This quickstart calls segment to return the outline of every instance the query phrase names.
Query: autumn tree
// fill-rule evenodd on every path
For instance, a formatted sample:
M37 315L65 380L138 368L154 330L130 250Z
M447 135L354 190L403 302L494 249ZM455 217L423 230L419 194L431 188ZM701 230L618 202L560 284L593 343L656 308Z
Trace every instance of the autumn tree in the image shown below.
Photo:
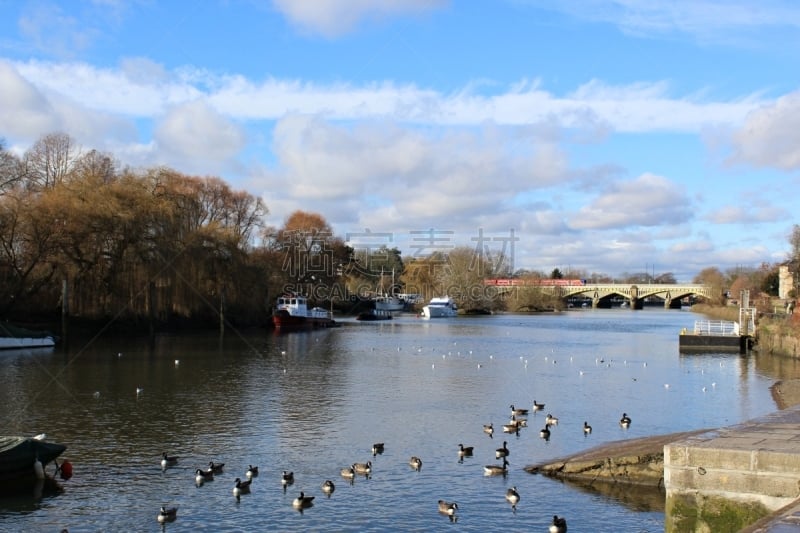
M716 304L720 304L724 303L725 276L723 274L717 267L709 267L704 269L694 277L693 283L700 284L706 284L711 286L711 298L709 299L709 303Z

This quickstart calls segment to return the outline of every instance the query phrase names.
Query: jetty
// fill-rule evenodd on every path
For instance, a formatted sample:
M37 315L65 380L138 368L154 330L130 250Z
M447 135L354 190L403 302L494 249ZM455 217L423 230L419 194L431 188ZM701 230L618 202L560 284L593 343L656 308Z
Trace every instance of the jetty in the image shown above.
M696 320L692 330L683 327L679 336L679 351L684 352L725 352L746 353L753 347L756 337L756 329L755 318L757 314L757 309L749 306L749 291L744 290L741 296L738 321L712 320Z
M711 430L703 430L612 442L572 456L527 467L526 471L577 483L585 487L588 481L595 485L611 484L636 490L643 485L662 489L665 499L665 529L667 533L686 531L746 531L750 533L780 533L788 531L800 531L800 405L733 426Z

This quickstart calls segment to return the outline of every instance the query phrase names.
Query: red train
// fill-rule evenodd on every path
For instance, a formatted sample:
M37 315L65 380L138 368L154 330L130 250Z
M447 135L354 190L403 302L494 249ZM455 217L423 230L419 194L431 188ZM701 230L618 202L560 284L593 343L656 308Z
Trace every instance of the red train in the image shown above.
M502 287L513 286L586 286L586 280L578 279L484 279L484 284L488 286L498 286Z

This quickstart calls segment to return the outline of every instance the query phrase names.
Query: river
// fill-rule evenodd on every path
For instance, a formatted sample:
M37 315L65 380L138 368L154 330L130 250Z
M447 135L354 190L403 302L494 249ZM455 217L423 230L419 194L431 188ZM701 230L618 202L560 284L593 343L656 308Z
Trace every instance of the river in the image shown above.
M390 321L363 323L344 318L342 328L283 334L227 329L224 340L215 333L158 336L152 349L144 339L112 336L70 341L70 349L0 353L0 426L5 434L47 434L49 440L69 446L63 457L73 463L74 477L62 483L63 493L0 498L0 531L186 531L200 529L211 531L430 531L451 528L467 531L546 531L554 515L565 516L571 531L664 531L663 501L655 494L599 493L524 472L524 467L611 441L686 430L731 425L777 410L768 388L777 380L800 376L797 362L749 354L679 354L677 333L700 317L685 310L643 309L579 310L550 315L501 315L425 320L407 314ZM530 409L534 400L547 405L517 434L504 434L501 427L510 419L510 405ZM506 476L484 476L484 465L500 464L494 453L506 440L510 455ZM232 492L235 477L243 478L249 465L260 467L250 492L237 501ZM211 461L225 463L224 472L202 486L195 485L194 472ZM339 475L343 466L372 460L372 475L349 482ZM176 521L161 526L155 518L161 505L179 507ZM291 502L301 491L316 497L312 507L298 512ZM559 419L547 442L538 436L548 412ZM454 519L438 512L438 499L458 502ZM514 485L522 498L514 511L503 496ZM161 471L161 453L180 456L177 465ZM280 480L283 470L294 472L295 483L284 488ZM328 478L337 487L329 498L319 487ZM460 443L474 447L473 457L458 457ZM633 419L628 430L617 424L623 411ZM371 449L373 443L384 442L384 453L373 456ZM419 471L408 465L411 455L423 460ZM482 429L491 422L497 430L491 438ZM589 436L582 431L585 420L594 428Z

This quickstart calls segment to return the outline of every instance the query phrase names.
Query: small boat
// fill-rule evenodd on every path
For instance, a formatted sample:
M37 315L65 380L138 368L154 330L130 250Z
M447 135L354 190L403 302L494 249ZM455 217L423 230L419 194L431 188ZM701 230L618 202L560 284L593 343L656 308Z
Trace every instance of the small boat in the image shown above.
M0 436L0 481L8 481L41 478L44 474L44 467L63 453L66 449L65 445L47 442L42 438L15 436Z
M0 323L0 350L11 350L23 348L32 348L53 347L57 342L58 338L50 332L35 331L6 323Z
M422 317L427 319L434 318L444 318L457 316L457 307L453 299L446 297L434 297L429 302L422 310Z
M299 294L293 293L288 293L281 296L277 299L272 318L274 327L279 330L290 330L322 328L335 327L340 325L333 320L331 313L321 308L317 307L309 309L307 298Z

